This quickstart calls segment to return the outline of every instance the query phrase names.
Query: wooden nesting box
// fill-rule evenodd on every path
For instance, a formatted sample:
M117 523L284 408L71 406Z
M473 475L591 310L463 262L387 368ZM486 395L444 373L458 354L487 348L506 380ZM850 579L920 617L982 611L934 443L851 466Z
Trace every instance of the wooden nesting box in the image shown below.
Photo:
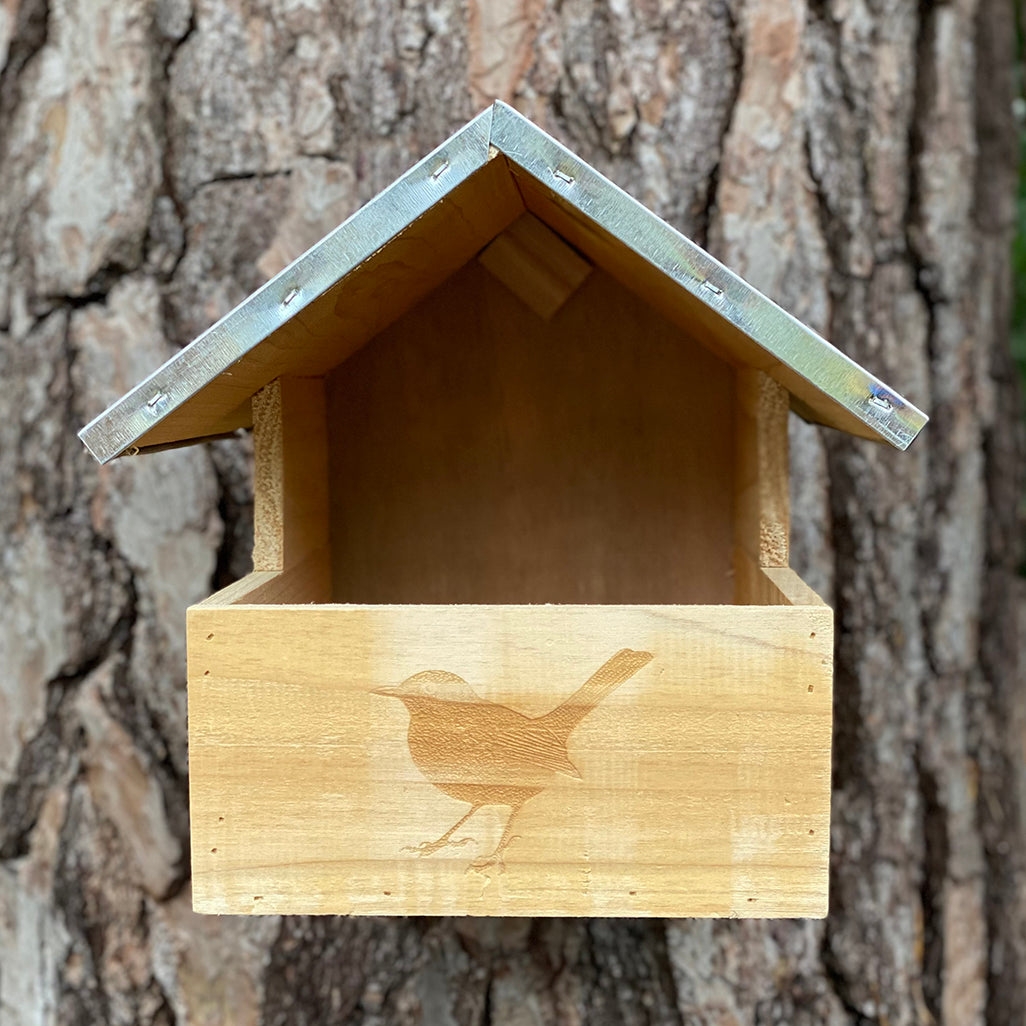
M827 908L830 783L832 612L788 566L788 407L808 418L904 449L926 421L920 412L504 104L495 104L88 426L81 437L100 461L252 428L256 445L254 573L188 611L189 719L194 904L200 912L738 916L823 916Z

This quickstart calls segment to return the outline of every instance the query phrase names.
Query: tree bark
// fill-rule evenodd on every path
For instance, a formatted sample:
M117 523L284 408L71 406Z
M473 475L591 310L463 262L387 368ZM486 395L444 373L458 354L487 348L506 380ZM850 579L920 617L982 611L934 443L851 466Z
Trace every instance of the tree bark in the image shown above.
M1015 177L1012 6L1003 0L732 0L673 4L516 0L333 4L315 0L7 0L0 10L0 979L0 1026L42 1023L946 1023L1019 1023L1026 1000L1024 717L1016 628L1022 409L1006 340ZM907 454L793 423L794 566L836 606L838 630L831 915L823 922L201 918L189 910L184 607L247 571L252 525L247 442L235 440L96 467L74 436L80 426L497 96L506 99L933 415L924 435Z

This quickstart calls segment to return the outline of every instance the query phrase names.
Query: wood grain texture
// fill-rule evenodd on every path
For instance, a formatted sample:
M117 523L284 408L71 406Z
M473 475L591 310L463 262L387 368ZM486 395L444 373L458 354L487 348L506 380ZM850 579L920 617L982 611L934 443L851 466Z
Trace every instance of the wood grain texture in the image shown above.
M744 916L821 916L826 912L831 718L831 613L824 607L364 607L193 607L189 613L190 749L194 900L197 910L221 913L312 913ZM519 809L511 841L495 860L514 807ZM466 822L483 788L492 796Z
M814 606L819 605L829 608L826 603L817 592L812 589L791 567L762 567L760 572L782 596L785 604L799 606Z
M254 549L253 562L255 570L279 570L297 565L315 552L326 552L329 546L328 491L327 481L328 465L324 382L322 378L286 378L276 379L254 396Z
M326 548L313 551L302 561L282 571L255 571L226 586L196 605L203 607L220 607L241 604L286 604L326 602L330 600L330 553Z
M480 262L540 317L548 321L590 273L591 265L553 231L532 214L524 213L486 247L479 256Z
M788 567L790 534L788 436L789 398L787 391L765 373L749 368L738 368L736 376L735 401L735 488L734 529L736 594L738 602L757 601L747 592L747 585L752 579L747 567L750 563L758 567Z
M253 565L255 571L281 571L284 567L284 508L285 496L281 383L277 378L255 394L252 399L254 463L253 482L254 504L254 517Z
M550 321L541 321L475 260L331 375L328 386L334 598L345 602L732 602L733 371L604 273L594 271Z
M786 605L790 604L784 594L763 572L754 558L747 553L743 548L735 547L734 554L734 589L735 601L740 605L752 604L757 605Z

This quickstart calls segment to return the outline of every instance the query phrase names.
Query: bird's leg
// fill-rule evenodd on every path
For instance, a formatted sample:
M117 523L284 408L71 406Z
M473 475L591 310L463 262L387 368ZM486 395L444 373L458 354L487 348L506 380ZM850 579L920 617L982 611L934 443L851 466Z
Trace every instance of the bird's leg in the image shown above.
M413 852L421 856L430 855L448 845L461 846L473 839L469 837L454 842L450 840L457 830L466 823L469 818L481 807L475 805L445 833L435 841L427 841L415 846L403 847L402 852Z
M497 846L491 854L477 858L470 863L470 869L481 869L496 865L500 870L504 868L503 854L512 842L519 836L512 833L512 828L514 821L523 808L523 804L512 808L503 833Z

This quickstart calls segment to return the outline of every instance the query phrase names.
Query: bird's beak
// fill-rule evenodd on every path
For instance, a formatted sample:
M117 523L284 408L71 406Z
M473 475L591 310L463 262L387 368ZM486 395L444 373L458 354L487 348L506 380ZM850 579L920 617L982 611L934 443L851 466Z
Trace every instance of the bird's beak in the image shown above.
M390 687L385 687L372 689L371 693L388 697L399 697L399 691L397 687L392 686Z

